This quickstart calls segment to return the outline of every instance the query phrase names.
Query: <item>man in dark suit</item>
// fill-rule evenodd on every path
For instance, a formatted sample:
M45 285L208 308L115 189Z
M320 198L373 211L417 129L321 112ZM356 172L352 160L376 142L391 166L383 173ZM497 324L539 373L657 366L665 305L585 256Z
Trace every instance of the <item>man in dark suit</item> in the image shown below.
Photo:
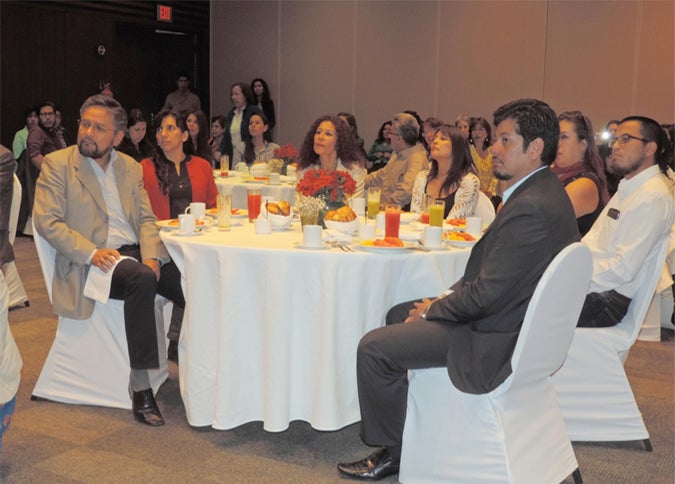
M91 267L96 266L104 272L112 271L109 297L124 300L125 327L131 367L130 386L134 416L138 421L152 426L163 425L164 421L156 404L150 385L148 369L159 368L159 360L154 307L155 294L159 294L176 301L181 282L162 269L162 265L170 260L167 251L160 239L156 222L143 182L141 166L132 158L113 149L121 140L125 132L127 120L125 111L117 101L104 95L94 95L81 106L77 145L51 153L44 158L36 192L33 217L38 233L56 249L55 274L52 286L54 312L60 316L76 319L88 319L93 312L95 301L82 293ZM122 255L132 257L120 260Z
M510 361L529 301L540 278L550 262L562 248L580 239L570 199L548 166L556 156L559 128L555 112L542 101L521 99L502 106L494 114L497 138L491 149L494 175L510 185L503 195L503 207L489 228L473 248L463 277L440 297L395 305L387 316L387 326L372 331L363 337L357 350L357 372L361 417L361 436L365 444L382 447L366 458L357 462L337 464L339 472L352 478L377 479L398 472L408 389L407 370L446 366L453 384L464 392L479 394L491 391L504 381L511 372Z

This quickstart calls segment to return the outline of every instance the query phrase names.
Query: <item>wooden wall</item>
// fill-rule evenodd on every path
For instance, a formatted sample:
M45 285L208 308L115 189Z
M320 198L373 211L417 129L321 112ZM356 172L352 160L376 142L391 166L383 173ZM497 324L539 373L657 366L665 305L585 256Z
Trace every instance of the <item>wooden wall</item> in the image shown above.
M268 80L278 112L277 141L299 144L313 120L325 112L351 111L356 115L362 135L369 145L381 123L403 109L416 109L423 117L434 116L453 122L458 114L481 115L491 120L493 111L504 102L520 97L535 97L545 100L558 112L579 108L589 115L598 131L610 119L639 113L664 122L675 122L674 70L675 48L675 3L671 0L574 1L560 0L513 1L493 0L471 1L435 0L338 0L318 1L286 0L212 2L211 16L211 112L230 110L229 86L236 81L248 81L259 76Z
M193 86L207 111L209 104L209 17L210 3L206 0L191 2L161 1L174 7L174 24L157 23L156 18L156 2L138 1L113 2L109 1L64 1L32 2L3 0L0 4L0 55L2 62L0 77L0 138L4 146L11 147L14 133L23 127L23 109L47 98L59 104L64 112L65 125L72 141L75 141L79 107L87 97L98 92L100 79L112 82L115 96L127 110L136 107L143 109L147 115L160 109L168 92L175 90L178 72L185 70L193 76ZM175 32L181 35L157 33L157 29ZM99 54L98 45L105 46L105 55Z

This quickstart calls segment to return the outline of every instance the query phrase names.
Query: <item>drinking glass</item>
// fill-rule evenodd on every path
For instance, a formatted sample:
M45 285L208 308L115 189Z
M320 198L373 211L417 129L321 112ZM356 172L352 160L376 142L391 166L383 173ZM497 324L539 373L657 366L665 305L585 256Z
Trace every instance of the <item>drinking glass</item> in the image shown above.
M225 195L217 195L217 225L219 230L231 230L231 209L232 205L231 200L231 194Z
M429 224L429 208L431 204L432 204L434 200L432 196L426 195L422 195L422 204L420 218L420 222L424 224Z
M376 216L380 209L381 189L378 187L370 187L367 191L367 215L368 219L375 219Z
M429 226L435 226L442 227L444 218L445 200L434 200L429 207Z
M227 155L222 155L220 158L220 173L221 177L225 177L228 176L229 172L229 156Z
M385 237L391 237L398 238L399 236L400 219L401 209L401 205L397 204L387 204L385 211Z
M247 202L248 214L249 222L253 222L259 216L261 209L261 205L262 197L260 188L250 187L247 190Z

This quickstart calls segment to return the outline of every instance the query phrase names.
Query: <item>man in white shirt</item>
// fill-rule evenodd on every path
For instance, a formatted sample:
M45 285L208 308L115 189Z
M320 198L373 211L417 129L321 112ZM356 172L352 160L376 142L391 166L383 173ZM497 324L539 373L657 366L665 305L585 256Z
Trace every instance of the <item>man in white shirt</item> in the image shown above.
M365 181L365 188L374 187L381 187L381 203L386 205L392 203L400 204L404 208L410 206L414 182L418 173L427 166L426 149L418 142L419 136L419 125L413 116L405 113L400 113L393 117L390 135L391 146L393 153L386 165L379 170L368 175Z
M608 169L621 179L617 192L610 200L582 242L590 248L593 258L593 273L589 293L585 301L577 326L590 327L604 327L617 325L627 312L629 304L646 277L652 276L640 272L647 258L660 248L664 240L669 237L673 220L674 204L665 173L667 166L664 135L658 123L651 119L639 116L631 116L622 120L610 142L612 153L608 161Z
M85 282L93 265L105 273L112 272L109 298L124 300L125 328L131 367L130 384L134 417L142 423L153 426L163 425L164 421L158 408L150 384L148 370L159 367L159 360L154 305L156 292L175 302L181 282L166 271L169 255L160 239L156 222L143 182L141 167L134 159L113 149L122 140L127 122L126 112L115 99L101 95L93 95L81 106L77 145L51 153L45 157L36 190L33 218L38 233L57 250L52 288L54 312L60 316L76 319L88 319L94 311L95 300L84 295Z

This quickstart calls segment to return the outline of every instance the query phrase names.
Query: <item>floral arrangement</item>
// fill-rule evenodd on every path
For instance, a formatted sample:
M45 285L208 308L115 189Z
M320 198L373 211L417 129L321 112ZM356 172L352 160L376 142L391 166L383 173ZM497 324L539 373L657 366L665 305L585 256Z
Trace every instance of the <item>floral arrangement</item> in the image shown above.
M344 204L347 196L352 195L356 189L356 182L348 172L337 170L329 173L322 169L310 169L304 175L298 183L296 189L302 196L322 199L327 205Z
M274 159L270 160L270 171L286 174L286 167L290 164L295 163L299 152L292 144L287 144L274 150Z
M329 173L322 169L308 169L296 186L296 203L304 226L306 220L314 220L309 223L318 223L323 226L323 217L328 209L335 209L345 205L347 196L352 195L356 189L356 182L347 171L334 171Z

